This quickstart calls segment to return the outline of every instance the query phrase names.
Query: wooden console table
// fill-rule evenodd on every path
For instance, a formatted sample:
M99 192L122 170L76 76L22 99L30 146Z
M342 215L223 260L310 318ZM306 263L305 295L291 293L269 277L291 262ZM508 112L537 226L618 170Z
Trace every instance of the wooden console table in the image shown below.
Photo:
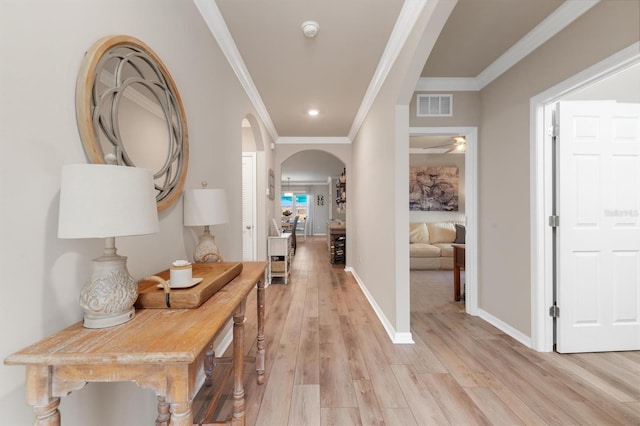
M259 385L264 383L264 329L265 301L264 288L265 262L245 262L241 273L197 309L137 309L135 319L121 325L103 329L85 329L81 322L54 334L8 357L4 364L26 366L26 383L27 403L33 407L36 417L36 425L60 425L60 414L58 408L61 397L80 389L90 382L134 381L140 387L155 391L158 398L158 415L155 425L193 425L192 401L199 388L211 373L210 369L202 367L213 362L211 348L213 340L229 320L233 318L233 362L234 380L232 425L244 425L244 389L243 385L244 361L244 322L246 298L257 284L258 332L256 366Z
M454 286L454 301L461 301L461 269L465 269L465 258L466 250L464 244L452 244L453 250L453 264Z

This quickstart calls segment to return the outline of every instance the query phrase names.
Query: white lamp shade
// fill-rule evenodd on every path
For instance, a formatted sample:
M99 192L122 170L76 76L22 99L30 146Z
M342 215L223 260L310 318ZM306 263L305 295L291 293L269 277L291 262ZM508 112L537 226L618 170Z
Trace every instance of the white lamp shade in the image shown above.
M223 189L206 188L202 189L196 189L186 190L184 194L184 226L202 226L220 224L228 222L228 218L226 194Z
M114 165L96 164L75 164L64 166L62 171L58 231L58 238L100 238L157 233L159 229L155 192L152 171L140 168Z

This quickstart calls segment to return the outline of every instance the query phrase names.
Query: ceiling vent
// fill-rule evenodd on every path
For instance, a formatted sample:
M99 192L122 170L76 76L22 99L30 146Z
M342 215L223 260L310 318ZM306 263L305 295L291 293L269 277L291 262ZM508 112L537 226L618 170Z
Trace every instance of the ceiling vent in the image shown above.
M446 94L434 95L426 94L419 94L417 97L417 117L429 117L452 116L452 94Z

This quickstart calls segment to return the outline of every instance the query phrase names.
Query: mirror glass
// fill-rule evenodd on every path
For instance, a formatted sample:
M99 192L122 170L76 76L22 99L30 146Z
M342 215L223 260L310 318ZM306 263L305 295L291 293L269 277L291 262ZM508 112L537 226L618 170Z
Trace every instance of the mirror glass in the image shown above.
M83 145L90 161L94 163L104 163L106 154L114 154L117 164L145 168L153 171L154 175L158 210L168 207L179 197L186 175L188 160L188 144L185 114L178 92L170 75L162 62L149 47L137 39L126 36L110 36L96 42L87 53L78 78L76 100L78 123Z

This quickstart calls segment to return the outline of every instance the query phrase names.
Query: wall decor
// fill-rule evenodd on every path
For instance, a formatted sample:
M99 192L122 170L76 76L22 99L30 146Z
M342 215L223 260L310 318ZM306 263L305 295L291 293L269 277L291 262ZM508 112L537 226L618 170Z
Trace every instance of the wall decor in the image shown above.
M458 197L459 175L458 167L410 167L409 204L410 211L458 211Z
M268 174L268 183L267 194L269 199L273 200L275 197L275 177L273 169L269 169Z
M344 213L346 209L346 167L336 182L336 199L337 211L340 213Z
M188 164L188 139L186 118L182 102L173 79L165 66L153 50L140 40L126 35L112 35L100 39L93 44L86 53L77 78L76 91L76 112L79 131L84 149L90 162L96 164L104 163L105 154L114 154L118 165L146 168L153 172L158 212L168 207L180 197L186 176Z

